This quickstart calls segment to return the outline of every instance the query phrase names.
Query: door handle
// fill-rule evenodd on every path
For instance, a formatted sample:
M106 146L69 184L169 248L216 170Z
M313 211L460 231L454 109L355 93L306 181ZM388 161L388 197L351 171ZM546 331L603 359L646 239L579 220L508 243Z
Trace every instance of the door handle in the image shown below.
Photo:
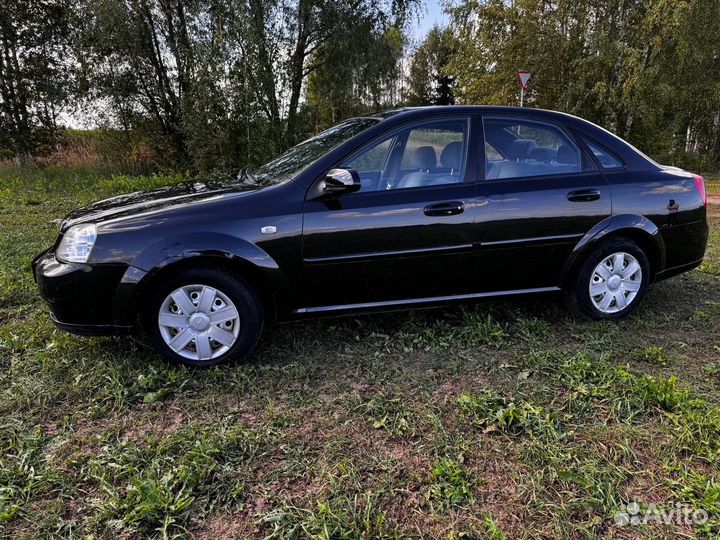
M579 190L571 191L567 196L568 200L574 202L587 202L599 200L601 197L601 192L597 189L583 189Z
M464 211L464 205L462 202L455 201L451 202L446 202L433 204L425 207L424 210L424 214L428 216L448 216L460 214Z

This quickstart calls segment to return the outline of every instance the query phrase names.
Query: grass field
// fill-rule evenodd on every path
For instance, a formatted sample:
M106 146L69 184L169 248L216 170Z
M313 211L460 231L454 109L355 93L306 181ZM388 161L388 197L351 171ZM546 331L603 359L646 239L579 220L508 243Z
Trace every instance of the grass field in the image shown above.
M600 324L574 319L554 297L487 302L469 307L301 322L275 327L247 364L200 371L168 366L132 339L79 338L54 330L28 269L32 257L54 241L58 219L73 207L106 196L179 180L172 177L112 178L5 171L0 179L0 538L174 538L380 539L401 537L466 538L609 538L718 537L720 528L720 181L709 182L712 233L706 261L699 269L653 287L644 305L630 321ZM708 512L704 524L670 520L619 526L613 518L630 503L670 510L678 503Z

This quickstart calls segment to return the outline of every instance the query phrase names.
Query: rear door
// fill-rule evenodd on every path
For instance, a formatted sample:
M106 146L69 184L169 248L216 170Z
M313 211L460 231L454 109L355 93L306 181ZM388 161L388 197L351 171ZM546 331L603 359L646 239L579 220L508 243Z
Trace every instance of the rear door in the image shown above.
M461 294L474 289L467 278L477 274L470 271L474 240L476 164L468 149L479 146L478 134L471 134L471 118L466 115L412 123L380 137L336 166L358 170L362 186L360 191L331 199L306 200L304 209L303 256L306 291L306 304L310 309L325 306L353 306Z
M539 122L523 115L483 115L484 150L484 179L478 182L478 239L483 271L488 277L483 290L514 290L532 288L558 287L563 266L577 243L592 227L610 216L612 210L610 189L602 173L569 132L560 125L545 121Z

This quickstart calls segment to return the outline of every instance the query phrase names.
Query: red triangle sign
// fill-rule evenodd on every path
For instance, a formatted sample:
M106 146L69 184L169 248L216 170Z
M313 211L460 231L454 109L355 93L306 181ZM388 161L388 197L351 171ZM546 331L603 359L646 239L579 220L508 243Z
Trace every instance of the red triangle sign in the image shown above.
M519 71L517 74L521 85L524 91L526 89L529 81L531 77L531 72L525 71Z

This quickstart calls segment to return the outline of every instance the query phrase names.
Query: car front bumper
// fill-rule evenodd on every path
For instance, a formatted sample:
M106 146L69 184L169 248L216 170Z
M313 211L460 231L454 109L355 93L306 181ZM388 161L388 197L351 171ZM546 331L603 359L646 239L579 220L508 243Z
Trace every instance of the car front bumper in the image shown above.
M37 256L32 263L33 276L38 287L40 295L49 306L53 322L60 329L80 335L116 335L130 332L134 327L116 324L114 310L117 291L128 266L121 264L112 264L94 265L62 262L57 259L52 249Z

